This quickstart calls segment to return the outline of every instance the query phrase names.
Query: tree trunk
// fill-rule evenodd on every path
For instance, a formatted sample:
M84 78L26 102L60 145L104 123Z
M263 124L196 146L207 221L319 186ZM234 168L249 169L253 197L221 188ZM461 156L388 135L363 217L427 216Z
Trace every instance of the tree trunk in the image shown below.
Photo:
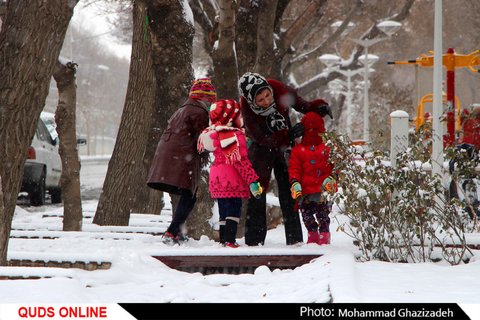
M155 1L148 4L148 15L149 19L148 32L151 43L152 67L155 79L159 79L156 86L155 95L155 107L150 116L151 122L149 134L143 159L143 166L144 170L141 175L140 192L137 192L139 198L145 194L149 196L143 203L138 202L138 208L148 213L159 213L163 207L162 192L148 188L145 182L161 135L167 126L168 119L179 106L179 102L185 100L194 74L191 66L193 38L194 31L193 26L184 20L183 7L176 1L168 1ZM169 83L168 87L164 85L165 81ZM174 33L171 26L175 26ZM141 191L145 188L146 192Z
M219 14L219 35L218 44L212 54L214 65L214 81L219 99L238 99L238 94L237 83L238 79L237 66L237 62L234 49L235 33L235 2L230 0L219 0L220 11Z
M240 0L240 5L237 13L236 34L236 48L238 68L238 74L241 75L248 71L252 71L255 63L257 46L256 42L257 34L257 23L259 10L255 8L252 8L252 4L251 0Z
M152 56L154 63L155 74L158 81L156 100L158 101L157 114L153 116L156 132L160 134L166 127L168 119L187 96L193 76L192 64L192 51L194 30L193 25L184 20L183 7L177 0L163 0L149 4L148 11L150 19L149 25L152 44ZM197 195L197 203L186 223L189 236L198 239L201 235L209 232L208 228L204 228L204 224L190 223L188 221L204 221L211 216L211 205L208 209L203 206L213 203L208 194L208 188L202 178ZM151 146L155 148L159 138L158 134L154 142L153 138L149 143L156 142ZM168 82L168 86L163 83Z
M186 221L187 234L194 239L198 240L203 234L211 239L215 238L214 237L213 228L208 222L212 216L212 209L215 201L211 197L208 188L208 173L206 170L202 170L201 177L198 188L197 197L197 201L194 208L192 212Z
M41 0L29 1L8 1L6 15L0 35L0 87L0 154L3 158L0 162L0 174L4 199L4 208L0 212L0 265L6 265L8 243L13 215L23 173L23 166L26 159L27 150L32 140L40 114L44 106L53 72L57 60L63 43L67 27L77 1L52 0L47 4Z
M152 64L150 52L150 42L143 30L146 13L146 6L145 1L135 1L133 9L133 20L134 26L132 44L132 52L129 79L124 109L114 150L108 168L107 173L93 222L100 225L113 225L124 226L128 225L131 211L131 206L135 201L138 185L132 184L132 181L136 181L135 177L143 170L143 156L151 122L150 118L154 105L154 91L156 86L152 72ZM142 184L146 184L145 179Z
M53 76L57 84L59 98L55 118L60 142L59 151L62 162L62 171L60 184L63 195L64 203L63 226L63 231L81 231L82 227L82 210L80 190L80 164L77 147L76 134L76 83L75 78L76 68L76 64L72 62L68 62L64 64L58 61Z
M256 59L254 69L257 72L266 77L270 77L272 72L272 67L274 60L274 34L275 14L278 0L269 0L261 3L260 8L259 17L258 15L257 48Z
M150 86L148 93L151 106L149 109L149 123L147 139L143 145L145 149L143 154L138 161L139 165L135 168L136 173L132 175L131 185L135 187L135 196L131 200L131 212L153 214L160 214L164 206L163 197L163 192L148 187L146 183L148 172L156 149L156 145L164 129L163 124L159 124L159 118L168 118L168 114L162 114L160 108L163 104L161 100L156 99L156 94L157 86L152 56L150 50L144 54L148 54L143 62L148 65L148 70L145 75L148 79ZM148 10L146 1L140 1L136 10L142 11L139 15L141 18L137 22L138 31L142 33L142 37L150 49L151 47L151 37L150 32L145 32L144 25ZM149 19L152 19L149 14L148 15Z

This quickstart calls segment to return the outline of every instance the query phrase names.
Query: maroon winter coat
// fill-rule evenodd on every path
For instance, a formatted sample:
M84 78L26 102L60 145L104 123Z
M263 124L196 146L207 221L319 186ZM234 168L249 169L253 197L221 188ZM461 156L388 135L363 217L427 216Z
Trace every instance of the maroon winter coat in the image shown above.
M288 129L282 130L272 133L268 128L265 122L267 117L253 113L246 99L242 96L240 100L240 105L247 137L260 145L271 148L286 149L290 144ZM327 103L322 99L318 99L310 101L306 101L298 95L296 90L274 79L267 79L268 84L272 87L274 99L278 112L286 119L288 128L292 126L290 122L289 113L289 109L292 108L299 112L304 113L311 111L315 111L316 107Z
M189 98L170 118L166 129L160 138L150 170L147 181L149 187L173 194L181 194L179 188L191 190L195 194L200 176L201 164L201 157L197 151L197 140L200 134L209 125L209 117L207 108L203 106L199 100Z

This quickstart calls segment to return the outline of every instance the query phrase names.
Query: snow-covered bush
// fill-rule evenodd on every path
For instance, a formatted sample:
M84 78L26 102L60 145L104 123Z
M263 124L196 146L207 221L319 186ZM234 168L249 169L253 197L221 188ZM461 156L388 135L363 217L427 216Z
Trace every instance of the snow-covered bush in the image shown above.
M468 216L455 201L447 200L444 186L438 177L432 177L430 170L431 165L427 163L429 146L418 135L408 151L398 156L396 168L391 167L384 154L380 152L364 152L352 147L348 138L331 132L328 143L332 151L331 158L339 173L340 190L333 199L341 209L341 213L349 218L348 222L341 225L342 230L353 238L361 253L361 260L376 260L396 262L414 262L437 261L442 257L451 264L458 264L465 259L469 250L466 245L464 233L472 227L472 223Z

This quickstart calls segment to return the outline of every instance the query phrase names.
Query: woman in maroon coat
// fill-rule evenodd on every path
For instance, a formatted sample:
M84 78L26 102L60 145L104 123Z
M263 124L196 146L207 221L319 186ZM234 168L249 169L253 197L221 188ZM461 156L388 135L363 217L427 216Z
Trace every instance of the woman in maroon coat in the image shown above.
M189 97L171 117L168 122L168 126L160 138L147 180L147 185L152 188L181 196L172 221L164 235L165 243L177 243L186 239L181 232L181 225L184 224L196 201L196 192L201 170L201 157L197 151L197 140L200 134L209 124L209 111L210 104L216 101L216 90L209 79L203 78L194 81L189 93Z
M259 181L264 190L262 196L258 199L253 197L248 200L245 229L245 243L252 246L263 244L265 240L267 231L266 220L266 195L273 170L279 188L279 200L282 211L286 237L286 244L289 245L304 241L298 212L294 211L294 202L290 195L290 187L287 164L285 153L290 147L292 139L302 134L301 126L292 126L288 115L292 108L299 112L304 113L311 111L318 112L321 116L332 115L327 103L321 99L307 101L301 98L294 89L274 79L266 79L259 74L247 72L240 78L238 84L241 97L240 105L247 137L251 140L251 144L248 151L249 157L255 171L260 177Z

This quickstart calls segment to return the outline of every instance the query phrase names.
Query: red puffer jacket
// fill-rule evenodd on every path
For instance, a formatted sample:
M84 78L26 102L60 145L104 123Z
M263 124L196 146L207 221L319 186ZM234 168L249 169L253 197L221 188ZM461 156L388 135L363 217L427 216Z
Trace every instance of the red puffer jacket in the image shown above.
M309 112L303 117L301 121L305 128L305 132L301 143L292 148L289 160L289 175L290 181L295 178L301 185L303 194L311 194L323 192L322 185L324 180L332 174L333 164L329 163L329 158L330 148L325 145L322 137L325 132L324 122L320 116L313 112Z
M330 149L325 144L313 145L306 145L302 143L292 149L289 161L289 172L290 180L294 179L298 180L302 187L302 194L312 194L322 192L322 184L325 179L332 174L333 167L328 161Z

